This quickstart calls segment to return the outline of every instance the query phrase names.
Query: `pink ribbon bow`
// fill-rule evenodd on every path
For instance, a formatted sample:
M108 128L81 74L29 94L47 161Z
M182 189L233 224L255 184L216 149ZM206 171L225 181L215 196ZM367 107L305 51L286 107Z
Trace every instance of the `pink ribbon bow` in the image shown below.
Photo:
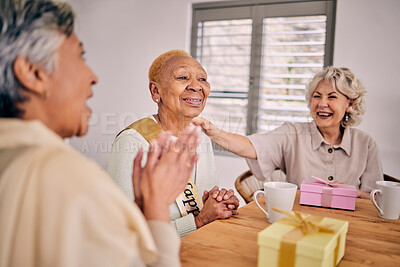
M331 207L332 199L332 189L336 187L337 188L345 188L349 186L345 184L335 184L331 182L328 182L324 180L314 176L311 177L316 181L312 181L315 183L321 185L325 185L329 187L325 188L325 186L323 189L321 202L321 206L324 207Z
M310 177L312 178L316 181L312 181L319 184L321 184L326 185L330 187L340 187L340 184L335 184L331 182L328 182L320 178L313 176Z
M325 185L329 187L342 188L347 188L351 189L355 187L353 185L343 184L338 184L330 182L328 182L320 178L314 176L310 176L316 181L310 181L312 182L319 185Z

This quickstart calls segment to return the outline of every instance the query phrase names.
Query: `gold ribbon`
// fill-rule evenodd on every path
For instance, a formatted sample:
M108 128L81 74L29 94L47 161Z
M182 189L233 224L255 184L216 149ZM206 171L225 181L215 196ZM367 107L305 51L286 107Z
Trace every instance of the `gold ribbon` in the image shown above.
M202 199L193 180L190 176L187 185L182 193L176 198L176 203L181 214L181 216L185 216L191 213L196 217L203 207L203 203ZM140 133L149 143L154 139L158 138L158 135L163 131L160 125L150 118L143 118L133 123L120 132L117 137L124 131L129 129L133 129Z
M279 221L279 223L290 225L296 227L284 235L281 240L279 257L278 266L295 266L296 250L296 245L298 241L302 239L305 235L318 232L335 233L336 231L331 228L334 225L321 225L320 223L324 217L306 214L303 214L293 211L293 213L282 210L278 208L273 207L272 209L278 212L282 213L287 216ZM334 260L334 265L335 267L339 250L340 240L340 235L339 235L337 244L335 249Z
M135 122L128 126L117 134L116 138L124 131L129 129L133 129L140 133L149 143L154 139L157 139L158 135L162 132L162 128L155 121L150 118L144 118Z

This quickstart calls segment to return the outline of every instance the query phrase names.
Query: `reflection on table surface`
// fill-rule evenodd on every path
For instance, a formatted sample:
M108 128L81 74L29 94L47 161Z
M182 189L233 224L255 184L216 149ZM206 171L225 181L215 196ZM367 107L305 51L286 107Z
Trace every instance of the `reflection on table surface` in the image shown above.
M203 227L182 238L182 243L180 257L183 266L257 266L258 248L256 234L270 225L267 221L265 214L252 202L239 209L240 214L226 220L218 220ZM345 255L338 266L400 266L400 220L388 220L379 218L378 213L370 200L366 199L356 199L356 210L352 211L306 206L299 205L299 193L298 191L293 210L320 216L326 216L349 221L349 229L347 233ZM260 204L265 205L264 199L260 199Z

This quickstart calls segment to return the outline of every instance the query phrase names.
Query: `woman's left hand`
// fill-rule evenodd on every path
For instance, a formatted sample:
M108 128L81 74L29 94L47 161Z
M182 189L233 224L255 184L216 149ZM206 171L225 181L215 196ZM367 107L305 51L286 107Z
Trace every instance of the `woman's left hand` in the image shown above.
M370 198L370 194L366 192L360 191L362 190L357 189L357 198L369 199ZM344 184L343 182L339 181L335 181L334 184Z
M357 192L357 197L359 198L366 199L370 199L370 193L364 192L358 189Z

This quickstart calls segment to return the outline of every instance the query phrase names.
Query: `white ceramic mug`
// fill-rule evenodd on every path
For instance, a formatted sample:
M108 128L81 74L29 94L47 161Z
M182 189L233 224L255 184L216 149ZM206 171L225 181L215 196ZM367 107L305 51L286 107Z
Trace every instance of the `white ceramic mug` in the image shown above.
M379 213L379 217L392 220L396 220L399 219L400 211L400 183L388 181L377 181L376 184L377 189L372 190L370 196L371 200L377 209ZM376 193L377 203L375 200L375 195Z
M258 206L267 216L268 222L273 223L278 220L285 216L285 215L271 209L275 207L285 211L291 212L292 210L295 198L296 197L297 185L285 182L264 182L264 191L260 190L256 191L253 195L254 200ZM267 210L263 209L258 202L257 197L261 193L265 195L265 199Z

